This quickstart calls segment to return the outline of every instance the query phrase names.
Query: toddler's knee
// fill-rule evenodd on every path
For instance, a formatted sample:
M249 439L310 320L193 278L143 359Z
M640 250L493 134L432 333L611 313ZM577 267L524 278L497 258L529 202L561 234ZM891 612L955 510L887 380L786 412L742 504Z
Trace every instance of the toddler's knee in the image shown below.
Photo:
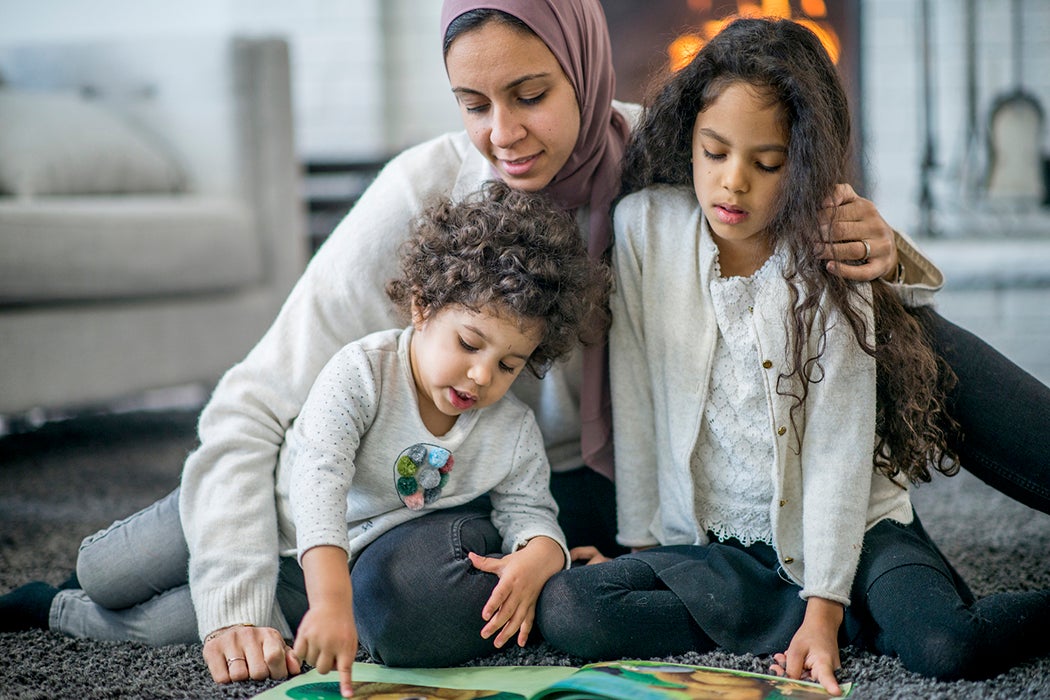
M361 645L377 662L390 667L407 668L437 668L459 666L476 659L494 654L498 649L489 641L483 645L475 643L473 637L469 640L458 640L435 635L428 639L422 639L418 636L406 638L395 635L388 635L366 640L362 638ZM481 639L478 633L477 639Z
M481 638L482 621L479 606L476 611L461 610L459 615L451 610L443 609L439 601L430 609L385 607L383 612L372 610L365 614L355 599L355 614L360 644L373 658L385 665L395 667L443 667L456 666L497 651L492 641Z
M353 570L354 608L360 643L371 656L388 666L409 667L434 667L455 666L495 651L492 640L481 639L481 630L484 624L480 613L495 584L496 578L489 574L466 571L459 577L444 581L437 578L431 569L420 567L363 566L360 561ZM457 565L465 570L472 569L469 561L461 561Z

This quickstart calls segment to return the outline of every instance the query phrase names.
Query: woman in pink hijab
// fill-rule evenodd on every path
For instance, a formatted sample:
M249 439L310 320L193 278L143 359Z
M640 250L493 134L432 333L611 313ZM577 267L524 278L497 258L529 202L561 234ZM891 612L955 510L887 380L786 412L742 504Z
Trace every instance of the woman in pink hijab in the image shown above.
M576 212L591 255L604 257L610 242L610 206L620 187L620 159L638 107L614 102L615 87L606 22L598 0L445 0L442 17L445 65L466 128L413 147L392 159L311 261L270 329L248 356L225 375L200 417L200 446L187 460L180 488L161 501L86 541L95 569L110 575L123 594L112 608L93 603L89 583L72 581L72 592L39 585L31 591L40 609L26 617L73 636L135 640L156 644L204 641L203 655L216 682L285 677L300 672L300 661L287 645L307 607L294 543L281 538L275 526L276 463L283 441L322 366L344 345L375 331L404 324L384 293L384 284L396 275L397 250L410 231L410 224L435 197L464 198L495 177L518 189L546 192L558 205ZM497 651L492 639L482 639L482 610L496 583L500 545L483 504L424 514L378 537L351 566L355 620L361 643L372 657L391 666L452 666ZM513 392L534 409L552 471L552 488L569 545L598 545L605 553L616 553L609 410L604 348L598 347L551 369L543 380L518 379ZM898 242L911 283L925 283L917 271L934 269L891 231L872 204L843 184L836 194L835 243L822 257L856 261L856 265L829 264L840 275L866 280L898 274ZM166 565L143 568L119 543L134 539ZM475 569L466 552L493 555ZM990 384L977 372L973 384ZM959 334L941 333L949 344Z

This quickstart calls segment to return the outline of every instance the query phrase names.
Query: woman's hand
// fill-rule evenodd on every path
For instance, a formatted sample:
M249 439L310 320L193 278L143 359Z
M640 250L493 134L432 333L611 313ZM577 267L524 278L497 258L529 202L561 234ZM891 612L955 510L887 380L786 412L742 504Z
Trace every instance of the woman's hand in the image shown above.
M223 684L237 681L275 679L282 680L301 671L300 662L276 629L268 627L257 627L246 625L234 625L209 634L203 648L203 655L214 681Z
M859 196L849 184L839 184L825 204L825 226L831 226L831 239L835 242L818 251L818 257L827 260L827 270L846 279L858 281L872 281L881 277L887 277L892 281L896 280L898 257L894 231L884 220L872 202Z
M468 555L473 566L479 570L496 574L500 579L482 610L482 616L486 623L480 635L487 640L495 633L494 647L500 648L516 634L518 647L524 647L532 628L535 615L536 602L544 585L549 578L564 567L564 555L561 546L549 537L537 536L532 539L522 548L501 558L485 557L472 552Z
M793 637L786 653L776 653L770 670L777 675L820 683L830 695L839 696L842 692L834 673L840 666L840 661L837 636L844 614L843 606L839 603L826 599L811 597L808 601L803 623Z

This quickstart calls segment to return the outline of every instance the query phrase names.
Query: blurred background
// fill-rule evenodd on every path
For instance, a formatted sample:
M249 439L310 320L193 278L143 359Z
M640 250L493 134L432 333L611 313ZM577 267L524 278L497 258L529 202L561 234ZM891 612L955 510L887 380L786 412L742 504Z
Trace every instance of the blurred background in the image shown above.
M233 277L212 244L211 263L228 279L188 283L183 274L158 290L147 281L118 288L99 288L99 276L112 280L137 264L127 239L99 236L94 248L115 247L109 266L91 271L83 237L40 250L51 224L35 218L52 198L86 197L90 192L7 185L0 178L0 276L23 275L22 283L0 281L0 416L35 415L64 406L104 403L164 385L199 384L239 359L264 330L306 260L386 160L399 150L461 125L442 67L438 0L0 0L0 92L71 92L122 117L173 155L181 180L163 191L236 198L245 239L268 223L281 229L260 237L257 264ZM1050 382L1050 137L1045 112L1050 103L1050 4L1043 0L604 0L618 77L617 98L640 102L652 77L671 68L715 31L729 12L760 12L803 20L818 32L836 59L854 105L859 142L856 186L897 230L909 233L945 272L948 284L939 296L941 314L978 334L1045 382ZM141 372L128 356L108 366L104 338L70 326L84 314L124 314L115 329L126 345L144 347ZM202 327L185 304L187 296L212 311L220 294L250 287L266 300L255 304L248 323L239 306ZM98 354L80 372L98 371L102 379L83 390L53 369L74 355ZM156 323L158 312L195 331L138 327L126 307L133 306ZM287 132L286 152L259 153L274 123ZM172 345L172 334L193 342L166 359L144 336ZM0 98L0 157L15 131ZM211 353L210 362L157 372L159 366L185 364L185 354ZM71 269L38 266L38 258L69 253ZM191 253L161 252L184 272L194 259ZM49 274L67 283L59 292L36 289ZM45 352L25 334L52 333ZM249 175L278 165L262 185ZM246 250L229 247L229 260L244 260ZM145 298L158 302L157 310L141 307ZM139 276L155 281L165 276L154 271Z

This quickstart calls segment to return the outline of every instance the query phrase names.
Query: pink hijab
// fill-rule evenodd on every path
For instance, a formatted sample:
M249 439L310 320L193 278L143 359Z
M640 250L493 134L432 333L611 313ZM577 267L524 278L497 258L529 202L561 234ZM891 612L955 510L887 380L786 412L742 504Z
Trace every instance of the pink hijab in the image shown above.
M552 52L575 89L581 117L580 135L570 159L543 191L568 210L589 204L588 252L596 259L604 256L611 243L611 202L619 191L623 152L629 129L625 119L610 106L616 89L607 24L598 0L444 0L441 18L443 39L451 21L465 12L477 9L494 9L516 17L530 27ZM587 465L612 479L613 471L611 400L607 368L607 346L603 344L584 347L581 392L581 446L583 458Z

